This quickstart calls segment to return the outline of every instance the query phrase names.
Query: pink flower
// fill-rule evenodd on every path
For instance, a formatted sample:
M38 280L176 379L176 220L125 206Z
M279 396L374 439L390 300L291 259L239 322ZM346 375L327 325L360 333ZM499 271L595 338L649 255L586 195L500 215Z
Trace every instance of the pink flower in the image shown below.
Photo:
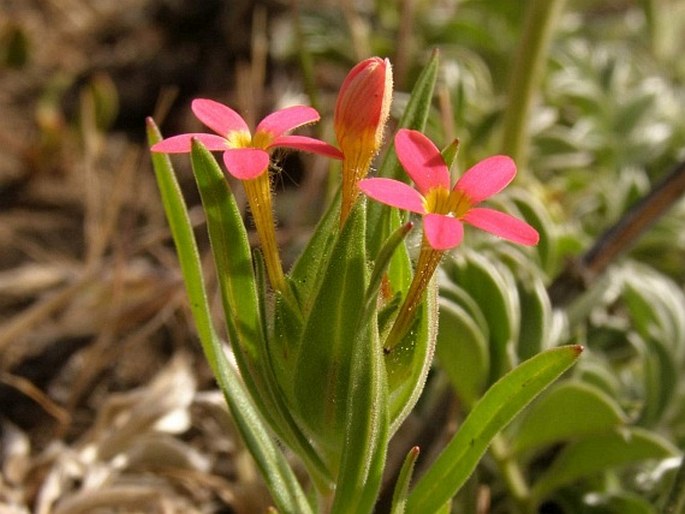
M286 134L290 131L303 125L318 121L320 117L315 109L305 106L294 106L279 110L267 116L257 125L254 135L250 131L245 121L237 112L225 105L208 99L194 99L191 108L196 117L217 134L198 133L182 134L165 139L152 146L151 151L167 153L190 153L192 140L196 139L203 143L209 151L223 151L223 159L229 173L240 180L252 180L267 170L270 160L269 150L279 147L287 147L341 159L342 155L338 149L319 140L304 136Z
M359 184L360 189L368 196L383 203L423 215L424 234L432 249L443 251L458 246L463 238L463 222L467 223L505 239L523 245L536 245L540 238L536 230L522 220L496 210L478 207L479 203L504 189L515 178L516 168L514 163L508 156L492 156L478 163L465 172L452 189L450 189L450 177L448 168L439 150L428 138L418 131L400 129L395 138L395 146L398 159L415 184L417 190L400 181L384 178L363 179Z

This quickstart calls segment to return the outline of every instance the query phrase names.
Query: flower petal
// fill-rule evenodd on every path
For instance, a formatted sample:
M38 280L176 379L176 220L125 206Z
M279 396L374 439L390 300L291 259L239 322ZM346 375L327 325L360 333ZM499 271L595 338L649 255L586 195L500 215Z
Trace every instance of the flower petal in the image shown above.
M247 131L249 134L249 128L244 120L236 111L225 105L215 101L207 99L194 99L191 105L191 108L196 117L209 128L221 135L226 137L231 131Z
M211 151L222 151L227 149L227 142L225 138L213 134L197 133L190 133L170 137L155 144L150 149L155 152L172 153L187 153L191 151L192 140L196 139L203 143L206 148Z
M474 226L497 236L515 243L530 246L536 245L539 241L539 234L534 228L524 221L505 213L491 209L483 208L472 208L462 219Z
M448 250L459 245L463 239L464 231L463 225L459 219L449 216L431 213L423 216L423 223L424 233L431 247L437 250Z
M402 165L417 186L418 190L425 196L430 189L438 186L448 189L450 188L450 178L449 171L439 151L432 141L420 132L401 128L395 136L395 148L397 156Z
M462 177L456 183L455 188L465 193L474 204L475 204L499 192L503 189L512 181L516 174L516 166L514 162L509 156L499 155L487 158L476 164L464 173Z
M341 151L333 146L319 140L305 136L295 135L288 135L276 138L268 148L279 147L286 147L322 155L337 159L342 159L343 155Z
M258 133L262 132L268 134L273 138L279 137L285 133L303 125L318 121L320 118L319 114L314 108L306 106L293 106L276 111L266 116L258 125L255 132Z
M239 148L237 149L230 149L224 152L223 157L224 162L229 173L236 178L242 180L250 180L256 178L263 173L267 171L270 159L269 154L265 151L260 149L246 148Z
M424 203L423 198L420 193L408 185L400 181L384 178L371 178L359 181L358 184L359 189L371 198L385 204L402 209L407 210L421 214L425 213Z

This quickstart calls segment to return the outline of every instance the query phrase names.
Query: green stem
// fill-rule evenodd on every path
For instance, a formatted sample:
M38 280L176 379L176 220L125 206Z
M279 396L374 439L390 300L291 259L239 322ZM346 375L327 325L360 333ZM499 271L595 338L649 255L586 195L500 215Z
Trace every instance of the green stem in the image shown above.
M520 169L526 169L529 147L528 122L534 98L539 88L546 62L552 34L562 11L566 0L530 0L527 4L527 10L523 33L511 73L507 105L504 116L502 150L516 161Z
M406 296L395 321L384 343L384 352L388 353L396 346L400 343L410 328L415 317L417 307L420 303L427 286L441 261L444 251L433 249L429 244L424 235L415 273Z
M535 512L531 504L530 490L519 464L509 453L506 441L500 433L493 438L490 448L490 452L496 463L500 471L503 480L516 505L519 512L527 514Z

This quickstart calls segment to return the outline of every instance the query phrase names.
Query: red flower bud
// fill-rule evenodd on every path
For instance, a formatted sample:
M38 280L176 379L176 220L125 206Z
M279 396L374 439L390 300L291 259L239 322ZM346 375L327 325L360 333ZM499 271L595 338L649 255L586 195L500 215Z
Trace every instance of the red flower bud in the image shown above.
M334 127L338 144L343 154L343 199L341 221L344 222L358 194L357 183L366 176L373 158L380 148L392 98L392 70L389 60L376 57L372 57L357 64L349 73L341 86L336 105L334 117Z

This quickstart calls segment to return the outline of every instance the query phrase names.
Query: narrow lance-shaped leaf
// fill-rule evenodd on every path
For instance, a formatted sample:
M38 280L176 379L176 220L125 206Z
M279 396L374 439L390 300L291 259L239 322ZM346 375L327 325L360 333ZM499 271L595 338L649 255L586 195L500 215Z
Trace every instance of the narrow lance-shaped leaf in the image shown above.
M392 257L398 247L405 239L407 235L414 225L411 223L406 223L393 232L382 247L375 261L366 296L365 309L368 309L371 304L377 303L377 296L384 276L388 269L388 267L391 263Z
M555 226L549 214L542 201L536 196L521 189L512 189L509 194L518 209L526 220L537 230L540 235L540 240L535 249L539 256L542 269L548 274L552 274L558 265L559 255L559 251L557 237L554 230Z
M357 337L350 343L353 348L348 399L346 412L347 418L341 464L332 511L333 514L353 513L358 514L371 513L378 496L387 452L388 433L387 388L380 344L375 325L375 312L370 316L363 320Z
M308 428L309 436L315 439L320 449L327 454L329 467L334 470L338 464L346 420L346 399L348 394L354 339L358 335L369 277L367 266L364 240L365 226L365 202L357 202L331 251L330 262L323 271L324 275L305 323L297 355L294 360L292 391L299 423Z
M186 207L168 156L161 154L153 154L152 159L159 189L178 255L191 309L205 355L224 395L232 415L245 442L263 475L275 502L283 512L300 513L311 513L311 508L292 470L278 447L271 438L260 417L235 372L228 362L213 326L205 289L199 254ZM161 136L153 121L148 119L148 140L151 145L161 140Z
M398 128L406 128L422 131L425 127L431 106L439 69L439 52L435 50L417 80L411 93L409 101L398 124ZM391 145L380 168L378 175L399 180L405 180L406 176L402 171L394 151L394 145Z
M320 282L324 275L323 270L328 261L333 244L338 233L340 205L340 193L338 193L318 224L307 245L295 262L289 274L291 284L305 314L311 309L314 295L318 289Z
M408 453L404 461L397 480L393 494L391 514L405 514L407 497L410 483L412 477L415 464L420 452L418 447L413 447Z
M544 345L549 343L552 319L552 311L551 302L544 284L540 276L533 274L517 282L517 287L521 312L517 347L519 358L524 360L538 353L544 349Z
M256 283L249 244L242 217L222 171L209 151L199 141L193 141L191 160L207 219L207 225L223 303L225 319L236 359L241 370L243 380L263 416L282 439L295 450L318 480L330 480L328 471L306 437L300 431L276 386L272 371L267 362L267 348Z
M240 352L251 365L258 360L264 336L261 324L261 315L250 247L240 211L228 186L225 176L212 156L199 141L194 141L191 156L194 173L203 203L214 260L220 284L227 327L235 352Z
M407 504L407 512L435 512L453 497L473 471L495 435L500 431L535 397L548 386L576 361L582 350L582 346L566 346L546 351L523 363L507 374L492 386L474 407L457 433L411 492Z
M345 443L332 513L358 513L371 512L376 501L382 477L387 449L388 431L387 385L377 327L377 297L381 282L395 249L402 243L412 225L408 223L396 230L385 243L375 263L368 286L357 337L351 342L353 349L347 416L348 421L345 432Z

